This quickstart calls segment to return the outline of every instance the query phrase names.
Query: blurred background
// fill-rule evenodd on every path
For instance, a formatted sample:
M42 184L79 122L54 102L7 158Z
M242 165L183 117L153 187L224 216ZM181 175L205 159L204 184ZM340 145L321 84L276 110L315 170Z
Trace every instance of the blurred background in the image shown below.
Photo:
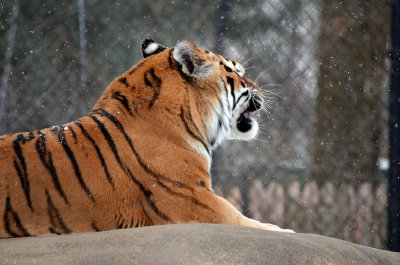
M63 1L54 0L36 1L0 0L0 134L28 131L65 123L87 114L109 83L140 60L142 40L149 37L171 48L179 40L189 40L202 47L243 63L250 78L255 79L271 100L269 112L260 115L261 131L256 140L249 142L227 142L213 153L212 175L215 191L228 199L248 216L301 232L310 232L339 238L369 246L387 249L388 229L387 199L389 158L389 103L391 11L391 1L381 0L301 0L137 1L85 0Z

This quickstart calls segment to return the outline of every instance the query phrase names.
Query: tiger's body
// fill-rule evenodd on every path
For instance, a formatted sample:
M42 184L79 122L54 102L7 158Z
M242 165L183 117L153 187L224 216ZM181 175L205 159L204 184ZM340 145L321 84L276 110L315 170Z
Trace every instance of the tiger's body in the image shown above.
M243 77L244 71L242 66L219 55L198 48L189 42L179 42L175 48L168 49L150 40L145 40L142 51L145 59L110 84L89 115L67 124L50 128L0 137L0 238L21 236L96 231L164 224L199 222L241 225L281 231L277 226L262 223L245 217L224 199L217 196L211 191L210 177L211 151L224 139L251 139L257 134L257 122L251 117L262 104L261 90L254 82Z

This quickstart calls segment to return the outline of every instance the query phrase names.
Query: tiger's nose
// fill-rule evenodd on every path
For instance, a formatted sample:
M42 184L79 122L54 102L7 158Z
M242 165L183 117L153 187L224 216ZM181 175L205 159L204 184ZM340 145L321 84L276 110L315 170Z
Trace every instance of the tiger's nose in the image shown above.
M258 110L262 108L263 100L259 95L256 94L251 96L253 97L250 100L249 111L254 111Z

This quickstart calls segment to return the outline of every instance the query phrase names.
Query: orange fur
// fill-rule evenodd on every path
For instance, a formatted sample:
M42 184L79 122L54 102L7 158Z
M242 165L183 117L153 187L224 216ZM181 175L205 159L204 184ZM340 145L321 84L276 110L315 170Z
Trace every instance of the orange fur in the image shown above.
M207 62L210 71L194 76L190 71L191 64L183 65L174 60L173 49L168 49L152 54L110 84L89 115L64 125L31 132L0 137L0 238L5 237L94 231L162 224L197 222L243 225L275 230L280 230L276 226L260 223L245 217L226 201L212 193L209 174L210 160L209 154L213 147L210 142L209 123L215 120L212 111L219 108L219 100L228 75L233 78L235 88L241 87L240 83L253 88L254 93L260 93L259 87L248 79L240 77L236 71L227 72L223 57L197 48L187 41L185 45L194 54L193 61L203 65Z

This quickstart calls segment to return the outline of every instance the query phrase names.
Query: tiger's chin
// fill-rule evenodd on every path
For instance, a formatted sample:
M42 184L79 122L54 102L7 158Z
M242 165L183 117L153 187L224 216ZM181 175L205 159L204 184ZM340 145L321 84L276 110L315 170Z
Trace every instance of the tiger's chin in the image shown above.
M233 122L232 126L231 134L229 138L229 139L234 140L243 140L248 141L253 139L256 137L259 128L258 123L253 117L255 112L246 112L241 114L237 120Z

